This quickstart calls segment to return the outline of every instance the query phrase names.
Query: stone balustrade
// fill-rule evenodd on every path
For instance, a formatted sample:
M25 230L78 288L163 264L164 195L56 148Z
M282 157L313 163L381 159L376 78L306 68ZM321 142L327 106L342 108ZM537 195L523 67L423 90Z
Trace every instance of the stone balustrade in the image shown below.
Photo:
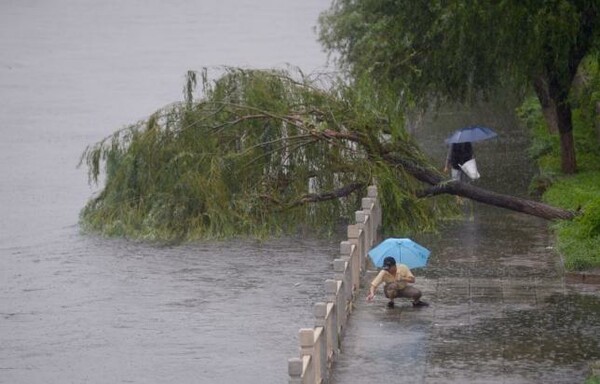
M367 253L375 243L379 241L378 234L382 216L376 186L369 186L367 197L363 198L361 210L355 213L355 223L348 226L347 233L348 240L340 242L340 257L333 261L333 279L325 280L325 302L319 302L314 305L315 324L313 328L301 328L299 332L300 356L288 359L289 384L320 384L328 381L330 369L338 354L348 318L351 313L360 285L361 277L367 266Z

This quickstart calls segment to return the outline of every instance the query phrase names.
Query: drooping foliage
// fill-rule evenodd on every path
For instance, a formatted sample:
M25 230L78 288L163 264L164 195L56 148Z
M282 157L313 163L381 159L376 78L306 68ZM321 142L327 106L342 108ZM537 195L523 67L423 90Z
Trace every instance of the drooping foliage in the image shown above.
M335 0L331 8L320 16L320 41L354 77L369 74L380 87L393 87L407 102L419 105L430 105L434 100L460 102L475 100L501 87L511 86L523 91L532 86L544 109L544 115L550 131L560 133L562 171L569 174L577 171L572 132L571 110L569 96L578 67L584 58L600 51L600 2L596 0L485 1L463 0L437 1L387 0Z
M90 181L104 180L105 186L82 210L81 220L85 229L106 234L153 240L185 240L212 237L263 236L296 230L300 227L331 230L340 220L353 218L368 185L377 182L386 212L386 227L392 233L431 229L445 205L438 200L416 198L414 191L422 185L400 167L381 161L382 147L421 167L429 167L427 161L404 130L402 111L394 101L390 102L383 94L373 95L370 87L349 87L332 78L311 78L294 71L280 70L265 71L225 68L214 81L207 71L189 73L184 93L184 101L159 110L148 119L120 130L86 149L81 159L88 165ZM193 98L199 81L201 93L197 100Z
M454 101L461 101L490 90L508 80L517 85L525 85L550 69L563 89L569 90L573 75L571 66L578 64L585 55L600 49L600 4L596 0L494 1L455 0L447 1L375 0L335 0L330 9L322 13L319 20L321 42L330 53L335 54L342 68L347 68L355 77L368 72L380 85L391 84L397 91L408 92L415 100L431 102L432 97L448 98Z

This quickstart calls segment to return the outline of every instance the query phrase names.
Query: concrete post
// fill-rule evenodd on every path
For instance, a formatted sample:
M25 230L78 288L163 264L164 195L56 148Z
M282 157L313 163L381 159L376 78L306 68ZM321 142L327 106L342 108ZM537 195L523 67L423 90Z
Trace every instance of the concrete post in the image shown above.
M373 241L372 245L381 242L379 231L382 221L381 213L380 204L378 197L378 190L376 186L368 186L368 197L373 199L373 205L371 208L371 215L372 225L374 230L373 235Z
M315 333L314 329L310 328L301 328L299 332L300 346L300 350L301 356L309 356L311 357L309 366L304 374L310 374L310 377L305 377L304 381L308 383L317 383L320 378L319 365L315 358Z
M347 270L349 267L350 263L343 259L339 258L334 260L334 265L335 279L342 281L342 290L341 294L342 294L345 302L349 302L352 298L352 282L347 279Z
M325 281L326 293L326 300L334 303L335 321L336 337L339 339L341 336L342 329L344 328L346 319L345 316L346 311L344 298L340 288L341 282L342 281L329 279Z
M336 302L337 293L338 285L338 280L328 279L325 281L326 299L329 302Z
M361 211L355 212L356 224L347 226L348 240L340 242L340 257L333 261L334 279L326 279L325 286L327 303L320 302L315 304L314 311L316 327L312 328L301 328L299 333L300 343L300 358L288 359L289 384L321 383L327 380L328 371L338 352L344 328L360 285L361 271L365 270L368 250L380 240L379 228L381 224L382 214L376 186L369 186L367 196L361 200Z
M313 355L315 363L318 364L317 379L317 383L322 383L326 377L328 373L328 350L327 343L328 339L326 329L327 328L319 326L321 327L315 327L315 338L314 355Z
M327 369L330 353L332 346L330 343L330 338L329 334L335 330L328 328L327 319L327 304L323 302L319 302L314 304L315 326L323 329L322 333L321 338L320 348L322 349L320 354L321 356L323 372Z
M364 270L364 262L367 252L370 248L369 243L370 234L371 230L368 225L368 210L363 210L361 211L356 211L355 214L356 225L359 227L360 233L360 237L364 240L361 245L361 247L364 251L359 254L359 263L361 274Z
M362 198L362 208L366 213L368 215L369 221L367 245L367 250L371 248L374 243L376 227L375 226L375 220L373 220L373 211L377 200L374 198Z
M353 292L357 290L360 283L360 263L361 255L364 251L363 245L360 236L362 232L358 225L348 225L347 232L348 238L350 243L355 245L356 249L352 253L351 257L352 281L352 286Z
M315 304L314 309L317 327L323 327L324 336L325 352L323 356L328 367L333 360L337 345L337 325L335 321L335 307L333 303L320 302Z
M327 303L323 302L317 302L314 306L315 324L318 328L320 326L322 327L326 327Z
M348 241L352 244L356 245L359 249L359 253L363 251L364 250L360 249L361 244L358 243L358 239L361 231L361 228L355 224L353 225L348 225L347 229L347 233Z
M328 314L326 318L326 323L327 323L329 339L328 342L331 347L330 355L329 356L330 362L330 366L335 361L340 349L339 340L338 324L337 315L337 305L334 303L327 303L327 310Z
M303 359L299 358L289 358L288 361L288 373L290 377L289 380L289 384L302 384L303 363Z
M371 198L377 198L378 194L378 190L376 186L369 186L367 189L367 196Z
M347 241L341 241L340 244L340 256L349 258L347 259L349 260L350 259L354 246L351 242Z

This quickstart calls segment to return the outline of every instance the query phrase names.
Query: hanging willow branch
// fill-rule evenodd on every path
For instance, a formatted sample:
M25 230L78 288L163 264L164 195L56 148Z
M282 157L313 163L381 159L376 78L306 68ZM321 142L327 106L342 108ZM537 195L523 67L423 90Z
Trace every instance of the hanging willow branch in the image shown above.
M373 95L369 87L352 87L329 78L327 90L316 85L321 79L308 79L297 73L226 68L221 76L210 83L206 72L202 73L202 92L197 102L193 100L196 77L187 81L184 102L163 108L148 119L121 130L85 150L81 161L88 165L90 182L98 182L100 173L105 175L105 185L100 194L88 203L81 213L83 228L105 234L156 240L189 239L246 235L263 236L294 230L302 224L316 229L331 228L341 220L352 218L367 185L377 183L385 212L384 223L390 232L405 233L435 228L436 221L456 212L442 199L424 199L423 184L438 185L443 178L431 165L404 129L402 111L394 100ZM467 193L459 187L445 193Z

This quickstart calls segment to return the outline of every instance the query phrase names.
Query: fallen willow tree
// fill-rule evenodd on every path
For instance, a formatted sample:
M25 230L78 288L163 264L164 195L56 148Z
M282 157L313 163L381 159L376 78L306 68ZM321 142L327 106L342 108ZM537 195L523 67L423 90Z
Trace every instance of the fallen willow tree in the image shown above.
M90 182L104 181L104 188L82 209L81 220L84 229L110 235L156 240L180 240L247 235L260 237L295 230L300 226L321 230L332 229L341 219L353 217L367 186L375 183L378 187L384 214L384 227L388 233L409 233L434 229L436 224L457 212L452 200L436 195L455 195L549 219L571 219L574 213L536 202L499 194L459 182L450 182L434 167L405 130L401 106L379 94L376 98L366 87L350 86L327 79L309 79L300 73L281 70L249 70L225 68L216 80L209 80L208 71L188 72L184 101L161 109L147 119L122 129L86 149L80 162L88 165ZM195 88L201 88L201 96L194 101Z

